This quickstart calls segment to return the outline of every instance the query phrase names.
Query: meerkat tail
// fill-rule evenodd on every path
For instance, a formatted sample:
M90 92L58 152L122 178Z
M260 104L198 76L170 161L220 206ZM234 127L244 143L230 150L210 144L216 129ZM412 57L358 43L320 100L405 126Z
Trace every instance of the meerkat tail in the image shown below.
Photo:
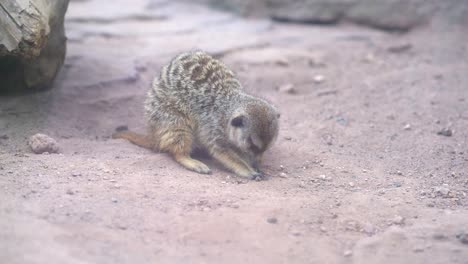
M153 141L152 141L150 137L143 135L130 131L120 131L122 132L117 132L112 135L112 138L117 139L125 139L138 146L146 148L151 150L155 150L155 145Z

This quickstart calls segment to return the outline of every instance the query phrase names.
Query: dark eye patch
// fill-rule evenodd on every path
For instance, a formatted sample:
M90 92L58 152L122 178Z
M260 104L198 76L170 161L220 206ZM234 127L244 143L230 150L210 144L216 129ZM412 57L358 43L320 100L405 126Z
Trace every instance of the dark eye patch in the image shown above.
M253 153L258 154L262 153L263 151L258 147L254 144L253 143L252 139L249 136L248 142L250 146L249 147L249 148Z

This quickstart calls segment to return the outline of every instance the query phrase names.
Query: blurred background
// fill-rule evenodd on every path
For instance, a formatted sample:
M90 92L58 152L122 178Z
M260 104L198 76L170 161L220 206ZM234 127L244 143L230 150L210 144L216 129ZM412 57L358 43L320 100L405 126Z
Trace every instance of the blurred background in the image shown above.
M5 263L429 263L465 263L468 258L468 133L468 1L390 0L386 1L356 0L194 0L114 0L29 1L1 0L0 5L0 221L0 262ZM179 52L202 49L222 61L234 71L246 90L275 104L282 111L279 139L265 157L263 168L269 180L253 183L236 177L211 160L204 160L213 170L213 175L201 175L184 170L167 155L148 151L110 137L116 127L123 126L144 133L143 101L154 77Z

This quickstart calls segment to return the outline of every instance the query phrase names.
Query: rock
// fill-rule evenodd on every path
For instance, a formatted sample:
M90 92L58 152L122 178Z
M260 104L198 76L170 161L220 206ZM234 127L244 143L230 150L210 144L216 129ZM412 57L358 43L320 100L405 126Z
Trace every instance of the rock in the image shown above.
M115 128L116 133L117 132L127 131L128 130L128 126L124 125L121 125Z
M318 84L323 82L325 81L325 77L322 75L317 75L313 77L313 81Z
M70 189L69 188L66 192L66 194L71 195L75 194L74 193L74 191Z
M376 60L375 56L371 53L367 53L363 59L364 62L367 63L374 63Z
M405 218L399 215L397 215L391 220L390 224L399 225L403 225L405 221Z
M348 257L352 256L353 254L354 253L350 250L346 250L343 252L343 256Z
M352 187L356 186L355 185L353 182L349 182L349 186Z
M391 53L402 53L407 51L411 49L412 47L413 46L409 43L404 43L402 44L394 45L387 48L387 51Z
M447 137L451 137L453 135L453 131L451 129L447 128L442 128L441 130L437 132L437 135L445 136Z
M76 177L81 176L81 173L75 172L74 171L71 175L73 176L71 177Z
M343 0L331 0L327 1L311 0L266 0L270 15L274 19L280 21L310 23L317 23L321 24L326 23L335 23L340 20L345 12L355 1Z
M448 236L442 233L434 233L432 237L434 238L432 239L439 240L444 240L448 239Z
M44 134L35 134L29 138L28 143L34 153L39 154L41 154L45 152L52 153L58 153L59 151L59 146L57 142L52 138Z
M435 195L436 196L445 198L449 197L450 191L450 189L446 187L440 186L439 187L435 187L433 188L433 192Z
M386 1L364 0L260 0L253 1L249 0L196 0L190 2L200 2L247 16L257 15L262 16L268 16L275 20L285 22L304 23L327 24L337 23L344 20L387 31L407 31L421 24L425 24L436 17L441 18L451 24L457 23L465 25L468 11L464 8L465 4L464 0L458 0L451 4L452 8L443 8L435 12L436 6L433 2L422 0L390 0ZM397 52L408 49L402 46L401 48L396 48ZM433 16L436 12L437 16Z
M278 90L283 93L294 94L298 93L297 92L297 91L294 86L293 84L289 83L287 84L281 85Z
M111 200L113 203L118 203L118 199L114 197L112 197Z
M124 224L120 223L119 222L116 226L117 228L123 230L127 230L128 228L128 226Z
M362 227L362 232L368 235L372 235L375 234L375 227L371 224L368 223L366 224Z
M287 174L283 172L282 171L279 175L279 177L283 178L287 178Z
M389 31L407 31L420 24L425 20L425 17L420 10L422 5L424 5L424 1L392 0L386 1L364 0L360 0L348 10L345 15L345 18L357 23L376 28Z
M468 244L468 232L461 232L457 234L456 237L460 242L464 244Z
M271 218L267 218L267 222L272 224L276 224L278 222L277 218L273 217L269 217Z
M277 59L275 62L276 65L280 66L285 67L289 66L289 62L287 60L283 59Z
M413 252L419 253L417 252L422 252L424 251L424 247L421 245L417 245L413 247Z
M331 181L332 180L331 176L327 176L322 174L323 175L319 175L319 179L323 181Z
M411 130L411 125L409 124L404 124L406 125L402 128L405 130Z
M358 222L351 220L350 220L346 222L345 230L350 231L358 231L362 228L360 228L360 224Z
M294 236L299 236L302 234L299 232L300 231L294 230L290 233Z
M63 21L69 0L58 1L40 0L26 0L22 1L16 0L3 0L0 12L0 37L0 70L0 78L2 81L0 88L0 92L19 92L27 90L37 90L50 87L62 65L65 57L66 47L66 40Z

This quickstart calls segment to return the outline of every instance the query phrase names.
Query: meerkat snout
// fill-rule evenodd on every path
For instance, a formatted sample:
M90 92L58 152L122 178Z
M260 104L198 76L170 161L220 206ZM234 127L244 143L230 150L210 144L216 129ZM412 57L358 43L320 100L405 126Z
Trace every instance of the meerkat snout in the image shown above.
M278 122L279 114L277 110L267 103L260 103L257 102L253 105L249 105L246 107L236 111L230 121L229 132L227 133L229 136L229 140L244 153L243 155L247 157L252 166L257 169L261 163L263 154L272 144L276 139L278 132Z

